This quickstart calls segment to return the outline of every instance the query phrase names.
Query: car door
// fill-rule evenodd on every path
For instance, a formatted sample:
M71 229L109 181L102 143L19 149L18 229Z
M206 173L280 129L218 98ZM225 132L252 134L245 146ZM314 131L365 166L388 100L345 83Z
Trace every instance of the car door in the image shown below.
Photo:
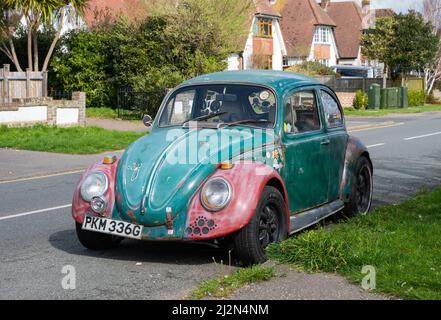
M284 107L285 117L283 127L283 141L285 152L286 164L283 172L290 205L290 211L293 213L301 212L328 202L329 171L330 153L330 143L321 119L322 114L319 109L318 92L315 87L309 87L294 91L284 97Z
M330 202L339 198L340 184L343 172L346 149L348 138L342 109L337 97L331 90L325 87L321 87L319 96L326 132L330 141L329 149L331 150L330 154L329 169L329 177L328 198Z

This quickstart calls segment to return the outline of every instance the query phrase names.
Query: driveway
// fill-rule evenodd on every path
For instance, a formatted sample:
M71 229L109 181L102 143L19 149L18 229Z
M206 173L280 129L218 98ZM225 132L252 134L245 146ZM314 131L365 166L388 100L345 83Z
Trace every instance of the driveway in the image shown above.
M92 252L83 248L76 239L73 222L70 216L70 203L74 188L81 173L68 171L86 166L89 162L102 156L76 157L0 150L1 177L13 170L15 175L0 182L0 299L87 299L91 298L106 299L177 299L185 297L201 280L215 276L222 269L212 261L229 261L225 251L208 246L195 244L151 243L125 240L119 248L105 252ZM398 122L383 118L384 122L395 122L387 125L361 129L352 127L353 134L361 138L369 147L375 165L375 177L374 204L377 206L402 200L423 188L432 188L441 184L441 114L402 117ZM349 284L340 277L327 275L322 276L302 274L294 274L286 278L286 285L282 287L276 282L271 281L262 285L262 290L288 290L292 286L289 298L346 298L350 296L361 299L381 298L360 291L358 287ZM64 290L60 284L63 277L62 268L69 264L76 268L76 290ZM251 286L240 291L234 298L253 298L253 292L260 287ZM59 174L47 176L46 167L54 168ZM27 179L13 180L21 174L27 175ZM42 169L34 172L34 167Z

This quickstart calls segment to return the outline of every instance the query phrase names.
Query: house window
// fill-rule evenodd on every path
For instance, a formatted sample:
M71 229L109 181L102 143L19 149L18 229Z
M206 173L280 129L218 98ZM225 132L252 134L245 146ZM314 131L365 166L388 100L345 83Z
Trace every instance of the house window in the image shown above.
M318 59L320 60L315 60L318 62L324 65L329 67L330 65L330 61L327 59Z
M329 43L330 41L329 28L327 27L317 27L315 31L314 38L314 43Z
M257 25L258 23L258 32L257 36L260 37L272 37L272 20L267 18L258 18Z

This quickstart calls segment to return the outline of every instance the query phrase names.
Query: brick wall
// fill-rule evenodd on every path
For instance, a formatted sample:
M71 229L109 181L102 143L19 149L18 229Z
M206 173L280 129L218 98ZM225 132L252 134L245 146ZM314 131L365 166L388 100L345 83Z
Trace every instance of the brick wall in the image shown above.
M351 107L353 106L353 102L355 98L355 93L347 92L336 92L337 96L339 99L341 104L344 108L347 107Z
M17 126L30 126L38 123L43 124L62 126L84 126L86 121L86 96L84 92L72 92L72 100L54 100L48 97L14 99L12 103L0 104L0 125ZM44 115L41 114L44 109Z

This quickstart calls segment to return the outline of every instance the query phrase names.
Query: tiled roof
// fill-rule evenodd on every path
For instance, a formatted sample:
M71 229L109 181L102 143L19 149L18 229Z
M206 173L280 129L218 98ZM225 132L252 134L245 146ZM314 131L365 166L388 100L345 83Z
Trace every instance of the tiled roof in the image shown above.
M89 0L87 6L87 8L84 13L84 20L88 26L92 26L96 24L100 19L107 18L113 18L118 15L122 15L134 20L141 17L146 14L146 9L144 5L142 0Z
M254 0L255 10L255 14L261 14L273 16L280 17L280 13L276 11L272 5L270 4L269 0Z
M361 9L355 2L349 1L351 2L331 2L327 7L326 11L336 24L335 35L340 58L357 58L359 51L359 45L362 33L362 14Z
M282 16L281 23L281 27L288 53L289 56L308 56L310 51L316 25L324 25L334 27L336 24L315 0L279 0L275 7L278 8Z

